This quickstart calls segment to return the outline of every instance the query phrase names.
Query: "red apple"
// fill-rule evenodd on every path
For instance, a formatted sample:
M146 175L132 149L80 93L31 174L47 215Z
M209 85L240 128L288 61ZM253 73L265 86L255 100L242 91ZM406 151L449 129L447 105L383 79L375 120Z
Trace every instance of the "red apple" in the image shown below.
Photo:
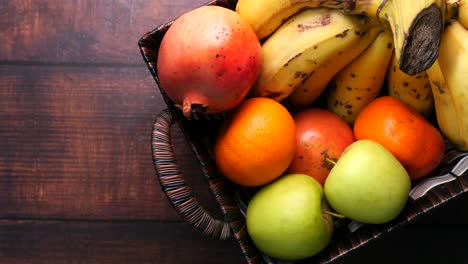
M302 173L310 176L314 178L323 185L334 163L348 146L355 141L352 129L345 121L335 114L326 110L313 108L304 110L294 115L296 126L296 152L294 158L287 171L289 173Z

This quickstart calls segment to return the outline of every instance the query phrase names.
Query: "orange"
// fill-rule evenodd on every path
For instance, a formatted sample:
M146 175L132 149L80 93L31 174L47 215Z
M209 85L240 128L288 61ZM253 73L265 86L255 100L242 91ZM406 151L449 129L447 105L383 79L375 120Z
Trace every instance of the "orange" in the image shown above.
M441 163L444 155L445 145L444 140L440 132L430 123L423 117L413 109L403 103L399 99L389 96L383 96L374 100L359 113L354 125L354 132L356 140L367 139L372 140L386 147L401 163L406 169L413 181L428 175Z
M235 111L229 116L221 127L214 146L214 152L216 164L219 169L227 178L236 183L245 186L258 186L266 184L281 176L288 167L294 156L296 143L295 132L296 128L293 118L286 108L278 102L272 99L261 97L256 98L250 98L243 101Z

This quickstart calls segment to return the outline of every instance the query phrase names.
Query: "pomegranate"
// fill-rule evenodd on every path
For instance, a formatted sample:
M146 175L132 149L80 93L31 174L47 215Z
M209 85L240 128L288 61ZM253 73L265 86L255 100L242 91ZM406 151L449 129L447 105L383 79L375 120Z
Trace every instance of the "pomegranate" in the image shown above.
M325 180L334 164L345 149L349 145L355 141L354 135L352 129L345 121L335 114L327 110L315 108L300 111L294 115L296 127L296 153L287 171L290 173L301 173L306 174L314 178L323 185Z
M194 112L209 113L220 113L231 109L238 105L247 95L258 75L261 67L261 48L260 41L251 27L239 14L232 10L218 6L202 6L184 14L174 21L164 36L159 49L157 64L158 75L162 88L177 107L181 108L184 114L189 119Z

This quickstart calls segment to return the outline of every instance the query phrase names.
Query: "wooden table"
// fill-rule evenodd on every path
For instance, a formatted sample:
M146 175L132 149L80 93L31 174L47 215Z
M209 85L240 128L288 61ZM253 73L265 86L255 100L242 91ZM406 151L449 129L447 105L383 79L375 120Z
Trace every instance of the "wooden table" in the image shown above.
M155 115L164 109L165 105L149 72L144 64L136 43L143 34L160 24L171 20L186 11L203 4L206 0L42 0L32 1L0 0L0 263L242 263L242 256L235 242L207 240L182 221L169 204L154 176L150 147L150 134ZM467 263L468 199L464 196L435 214L347 257L344 262L392 263L407 260L424 260L428 263ZM173 142L182 170L202 204L216 212L215 203L198 171L198 165L179 130L174 128Z

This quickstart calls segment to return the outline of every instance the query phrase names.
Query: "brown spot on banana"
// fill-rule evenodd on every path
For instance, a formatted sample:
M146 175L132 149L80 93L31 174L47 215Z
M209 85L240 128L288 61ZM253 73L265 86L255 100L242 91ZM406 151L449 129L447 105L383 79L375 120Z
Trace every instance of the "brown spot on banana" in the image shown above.
M307 77L308 74L304 72L298 71L297 70L294 74L294 78L303 78Z
M399 25L397 24L395 24L394 36L395 40L398 40L399 38L399 32L398 34L399 30Z
M283 93L282 92L274 91L266 90L265 92L265 96L269 98L278 98L278 97L282 96Z
M321 21L321 26L325 26L331 23L330 15L328 13Z
M433 81L433 83L437 88L437 89L440 94L444 94L445 93L445 89L444 89L443 85L441 85L439 81Z
M299 53L295 55L287 61L284 65L284 67L287 67L291 61L295 60L297 58L303 54L301 53Z
M431 93L427 93L424 99L426 101L428 101L432 99L433 98Z
M320 27L323 27L329 25L331 22L331 18L329 13L326 13L323 17L316 22L308 24L302 24L304 23L297 24L297 27L298 31L302 33L306 31Z
M336 35L337 38L345 38L348 34L349 29L344 30L342 33Z

